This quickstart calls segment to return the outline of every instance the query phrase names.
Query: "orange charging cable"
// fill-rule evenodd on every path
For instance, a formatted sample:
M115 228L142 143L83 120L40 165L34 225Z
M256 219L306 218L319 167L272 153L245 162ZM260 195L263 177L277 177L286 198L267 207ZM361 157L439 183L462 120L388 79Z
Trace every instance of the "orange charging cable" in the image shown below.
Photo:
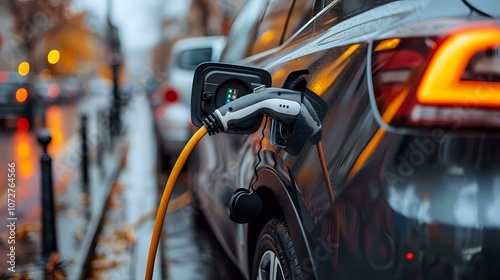
M152 279L154 268L155 260L160 238L162 229L168 206L175 184L184 165L192 151L197 144L207 133L206 127L202 126L191 138L183 149L181 153L176 161L165 186L163 194L160 201L155 222L150 244L146 269L145 278L147 280Z

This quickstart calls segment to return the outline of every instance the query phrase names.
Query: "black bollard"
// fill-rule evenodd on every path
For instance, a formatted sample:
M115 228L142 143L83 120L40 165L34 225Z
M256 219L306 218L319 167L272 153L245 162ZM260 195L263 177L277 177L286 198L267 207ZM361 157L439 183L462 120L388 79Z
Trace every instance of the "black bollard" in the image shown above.
M111 123L110 127L111 137L115 137L119 135L120 135L121 126L120 119L120 106L118 102L114 103L113 103L111 111Z
M81 170L83 187L83 191L86 193L90 192L89 191L89 180L88 161L88 157L87 136L87 117L85 114L81 116L81 139L82 159Z
M113 98L112 102L110 115L111 121L111 135L116 136L120 135L121 131L121 121L120 117L121 113L121 109L119 89L119 72L121 65L122 59L121 46L118 29L112 22L111 19L112 1L108 0L108 39L109 45L111 52L109 56L109 62L111 67L113 84Z
M98 130L97 143L96 160L102 174L102 155L104 151L104 140L105 142L104 136L105 138L104 131L104 122L103 124L105 117L104 118L104 113L102 110L98 110L97 114Z
M44 129L38 133L38 142L43 146L43 153L41 157L41 187L42 209L42 257L45 263L52 252L57 252L57 245L54 204L53 191L52 166L51 159L47 152L47 147L51 140L50 134L48 130Z

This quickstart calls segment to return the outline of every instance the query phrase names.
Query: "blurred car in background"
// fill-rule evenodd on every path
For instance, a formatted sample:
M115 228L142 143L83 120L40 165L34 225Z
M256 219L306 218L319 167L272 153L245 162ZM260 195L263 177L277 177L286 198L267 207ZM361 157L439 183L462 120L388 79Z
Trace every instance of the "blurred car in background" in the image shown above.
M150 98L151 104L155 107L154 112L155 125L157 130L158 142L162 152L161 163L164 167L169 167L172 162L180 152L188 140L191 134L190 105L190 101L192 82L195 68L202 62L218 60L225 44L225 37L213 36L215 37L201 37L189 38L177 41L174 45L169 59L170 63L166 80L158 86Z
M0 121L4 122L8 120L15 120L18 128L22 130L26 130L33 126L34 107L34 103L35 96L33 88L26 77L21 76L16 72L0 71Z
M53 102L70 101L81 97L83 90L82 82L78 78L73 76L64 77L53 77L48 81L36 81L35 86L36 90L41 100L47 102Z
M317 112L322 116L322 145L318 145L308 132L313 130L298 118L292 126L265 119L257 132L249 135L219 134L203 138L196 147L190 170L194 198L220 243L247 279L500 279L500 135L500 3L486 0L401 1L338 0L321 2L329 5L279 48L245 59L242 64L267 70L271 74L273 87L292 89L319 98L326 108ZM235 223L235 192L250 201L241 207ZM247 213L259 215L255 220L245 219ZM203 89L209 88L201 81L195 81ZM262 202L261 211L255 206Z
M194 71L198 64L208 61L215 61L234 62L244 58L279 46L311 19L313 15L323 7L322 1L292 0L249 0L242 7L236 16L232 24L227 36L211 36L181 39L176 42L172 50L167 80L157 88L156 92L151 97L152 105L159 104L155 111L155 121L159 137L159 142L164 153L162 162L174 160L189 139L192 133L190 118L190 100Z

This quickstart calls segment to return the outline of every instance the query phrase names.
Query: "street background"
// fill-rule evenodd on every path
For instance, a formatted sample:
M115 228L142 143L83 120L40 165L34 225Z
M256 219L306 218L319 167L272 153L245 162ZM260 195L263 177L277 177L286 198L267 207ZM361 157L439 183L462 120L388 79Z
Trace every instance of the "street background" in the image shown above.
M153 120L154 112L149 100L145 80L161 81L165 75L169 47L175 39L192 36L223 34L241 1L163 1L159 0L137 1L64 0L58 1L11 1L0 2L0 74L9 77L19 74L27 79L30 98L37 95L30 108L32 115L28 118L6 117L0 124L0 206L0 219L7 224L8 192L7 163L16 163L15 199L16 235L16 273L7 270L7 261L0 261L0 279L44 279L46 271L56 279L143 279L157 204L168 175L168 169L158 167L158 142ZM183 173L176 187L175 196L181 198L169 209L155 271L155 279L238 279L239 275L200 218L193 215L191 200ZM42 237L43 221L41 156L43 149L36 137L45 128L50 132L51 140L47 151L52 160L52 170L55 224L58 255L45 258ZM3 225L0 229L0 260L5 259L9 251L8 237L11 232ZM205 7L213 7L207 15L208 24L196 20ZM54 62L50 54L54 49L58 55ZM50 84L55 81L59 84L55 92ZM118 40L109 32L115 28ZM113 118L118 110L119 120Z

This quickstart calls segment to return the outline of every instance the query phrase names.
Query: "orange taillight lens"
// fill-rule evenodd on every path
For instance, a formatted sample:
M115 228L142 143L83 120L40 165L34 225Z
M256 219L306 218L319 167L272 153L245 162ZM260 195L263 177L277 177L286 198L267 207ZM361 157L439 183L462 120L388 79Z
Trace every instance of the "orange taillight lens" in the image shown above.
M493 50L500 47L500 27L491 25L493 26L470 28L463 30L458 29L439 46L429 63L417 90L417 96L418 102L422 104L441 105L449 105L454 106L458 104L465 107L500 107L500 82L485 81L467 81L461 80L464 74L473 57L478 54L486 50ZM500 72L500 61L496 60L497 65L492 67Z
M469 128L500 127L500 25L472 23L448 30L445 35L425 36L381 40L374 42L372 61L372 72L373 90L378 110L384 122L394 126L399 126ZM397 42L397 46L385 47L389 42Z

